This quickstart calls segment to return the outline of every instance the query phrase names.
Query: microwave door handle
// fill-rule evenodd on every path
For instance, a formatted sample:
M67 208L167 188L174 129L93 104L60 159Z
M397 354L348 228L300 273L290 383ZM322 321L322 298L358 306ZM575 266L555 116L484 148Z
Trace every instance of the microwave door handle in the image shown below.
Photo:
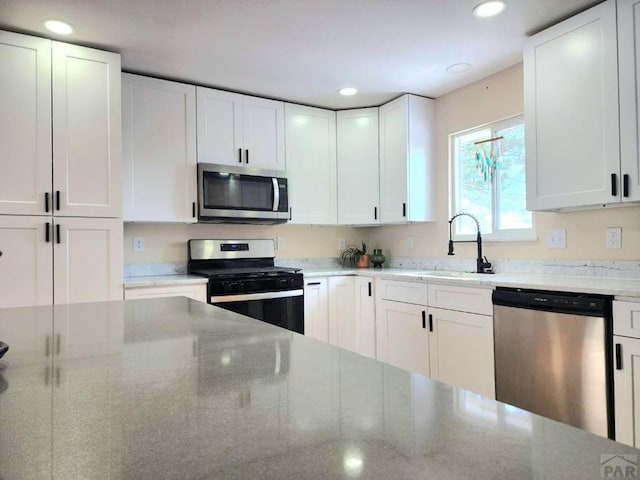
M280 194L279 190L278 179L276 178L272 178L274 196L273 194L273 211L277 213L280 202Z

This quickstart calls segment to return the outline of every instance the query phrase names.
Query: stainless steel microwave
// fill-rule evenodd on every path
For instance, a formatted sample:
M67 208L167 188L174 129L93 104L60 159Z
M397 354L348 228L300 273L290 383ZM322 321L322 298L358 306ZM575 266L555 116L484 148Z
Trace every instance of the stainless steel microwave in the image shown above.
M282 176L282 172L229 166L225 165L198 163L198 185L199 207L198 221L212 223L255 223L267 224L282 223L289 220L288 189L287 179Z

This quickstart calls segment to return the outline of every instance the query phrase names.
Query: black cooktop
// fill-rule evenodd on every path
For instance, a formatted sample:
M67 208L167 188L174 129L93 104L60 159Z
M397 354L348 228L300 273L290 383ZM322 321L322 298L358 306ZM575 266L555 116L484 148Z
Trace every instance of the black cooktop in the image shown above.
M270 266L268 267L261 267L219 268L191 268L190 273L210 278L226 278L233 277L252 278L265 277L294 274L301 270L297 268Z

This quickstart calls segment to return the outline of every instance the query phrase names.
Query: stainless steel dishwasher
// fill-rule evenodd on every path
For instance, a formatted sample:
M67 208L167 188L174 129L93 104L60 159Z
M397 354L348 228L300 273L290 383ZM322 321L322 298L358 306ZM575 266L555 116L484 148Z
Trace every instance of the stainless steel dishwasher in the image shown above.
M614 438L612 371L612 336L611 297L606 296L497 287L493 294L494 318L496 395L497 400L605 437Z

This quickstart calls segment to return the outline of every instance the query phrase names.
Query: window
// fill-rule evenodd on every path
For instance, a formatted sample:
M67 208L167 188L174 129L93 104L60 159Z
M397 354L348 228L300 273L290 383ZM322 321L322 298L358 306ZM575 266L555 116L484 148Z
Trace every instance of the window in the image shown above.
M479 221L483 238L490 240L535 240L532 212L526 211L525 153L523 115L451 135L451 215L464 212L474 215ZM476 229L475 223L467 217L461 217L452 224L453 239L475 239Z

